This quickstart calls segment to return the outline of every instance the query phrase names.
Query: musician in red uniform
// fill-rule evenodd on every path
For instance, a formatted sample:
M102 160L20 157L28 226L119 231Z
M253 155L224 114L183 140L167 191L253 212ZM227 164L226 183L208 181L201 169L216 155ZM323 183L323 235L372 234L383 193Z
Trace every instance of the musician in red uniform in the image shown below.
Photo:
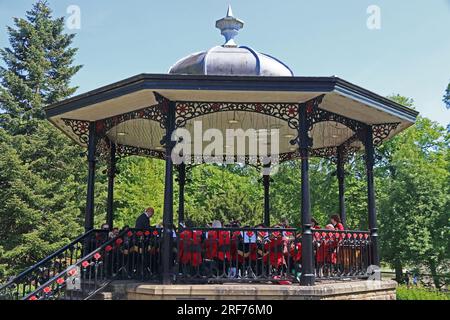
M334 214L330 217L330 221L333 226L335 230L342 231L344 230L344 227L339 216L340 215Z
M320 226L317 221L313 216L311 219L311 223L312 229L320 229Z
M285 263L284 258L284 249L285 249L282 235L282 231L274 231L270 233L269 238L270 239L264 246L265 251L269 254L264 256L264 262L267 266L268 263L278 274L282 271L282 267L283 267Z
M215 261L217 259L218 253L218 243L219 231L210 230L207 234L206 238L204 242L205 252L205 257L206 259Z
M325 227L330 232L319 232L315 233L316 247L316 264L318 268L319 276L327 274L331 272L332 266L334 264L336 264L335 243L336 238L335 237L334 229L333 225L329 224Z
M286 237L286 246L288 249L285 254L285 260L289 262L288 265L290 269L292 275L297 278L298 282L300 279L300 270L302 254L301 233L297 233L296 235L292 234L292 236Z
M214 246L212 251L211 251L214 256L216 262L219 275L225 275L230 265L231 253L231 242L230 231L224 230L215 231L217 238L217 251L214 251ZM213 225L213 227L218 227L220 229L221 225L219 221L220 227Z
M203 231L196 230L192 230L192 221L186 221L186 229L180 233L179 248L178 255L179 253L179 262L184 270L191 274L196 271L202 262L201 248Z
M247 240L244 244L245 251L247 252L247 257L246 255L248 268L252 269L251 270L251 276L256 277L256 272L258 257L258 252L257 235L255 231L246 231L246 232L245 236Z
M241 275L243 271L245 260L248 254L245 250L243 243L243 237L241 234L241 232L236 230L237 231L232 231L230 251L231 255L231 266L229 274L230 277L236 277Z

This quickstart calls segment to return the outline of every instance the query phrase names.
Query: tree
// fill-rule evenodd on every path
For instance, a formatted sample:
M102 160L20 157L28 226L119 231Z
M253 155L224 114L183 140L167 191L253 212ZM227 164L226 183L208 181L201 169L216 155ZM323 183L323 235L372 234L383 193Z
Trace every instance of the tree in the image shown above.
M86 180L86 167L79 155L83 151L45 119L44 106L71 95L77 88L70 86L70 79L81 67L72 65L76 51L71 45L74 35L63 34L64 22L63 18L52 18L51 10L45 1L38 1L26 15L26 19L14 18L15 28L8 27L10 48L1 49L0 54L6 67L0 67L0 107L2 111L0 125L0 183L2 187L0 193L0 266L0 271L7 272L2 276L14 273L44 257L78 235L82 229L82 218L80 214L85 202L85 184L79 182Z
M32 132L36 125L37 121L45 118L43 106L56 102L75 93L76 87L70 87L70 79L82 66L73 64L74 59L77 49L70 47L75 34L67 34L63 33L64 25L64 17L52 19L52 12L46 1L38 1L26 15L26 19L20 18L14 18L15 27L7 27L11 48L0 49L0 54L6 67L0 67L0 106L4 113L0 122L3 128L14 134Z
M446 90L444 94L443 100L447 108L450 109L450 83L449 83Z
M161 160L138 157L128 157L119 161L117 168L118 172L115 183L114 220L115 226L120 227L129 226L134 227L136 217L147 207L152 206L155 210L155 214L151 222L153 225L162 222L164 194L164 164Z
M383 145L379 150L382 158L377 170L382 183L382 194L379 198L382 259L391 264L396 270L397 280L401 280L404 265L424 266L432 273L436 287L440 286L437 274L440 267L445 267L450 258L448 254L449 241L448 232L449 175L448 164L448 134L443 127L425 118L419 117L415 126L408 129ZM403 98L397 101L413 101Z

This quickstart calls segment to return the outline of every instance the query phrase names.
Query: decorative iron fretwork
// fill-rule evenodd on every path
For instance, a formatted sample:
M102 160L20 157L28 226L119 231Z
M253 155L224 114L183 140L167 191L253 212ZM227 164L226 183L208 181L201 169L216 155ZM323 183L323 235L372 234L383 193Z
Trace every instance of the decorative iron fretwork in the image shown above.
M385 123L372 125L373 144L376 146L380 145L391 133L394 130L398 127L400 123L398 122L396 123Z
M338 156L338 148L340 147L334 146L328 146L330 147L325 147L313 149L310 149L309 154L310 157L318 157L322 158L327 159L337 164ZM295 150L296 151L285 153L281 153L279 156L279 162L281 163L287 161L294 160L302 158L301 157L299 149ZM342 154L345 160L349 160L350 156L359 150L359 147L347 146L342 149Z
M300 159L300 152L298 149L292 152L283 153L279 154L279 161L280 163L292 160Z
M230 102L182 102L178 101L176 104L176 128L183 127L186 125L187 121L201 116L218 112L234 111L249 112L254 112L270 116L287 121L290 128L297 129L298 125L298 109L299 105L295 103L252 103Z
M116 152L118 157L121 158L127 156L135 155L138 156L145 156L153 158L164 159L165 152L163 151L137 147L119 144L117 144L116 147Z
M318 157L330 159L333 161L337 156L337 147L322 147L324 148L310 149L309 154L309 156L314 157ZM299 159L301 158L300 150L299 149L295 150L296 151L286 153L282 153L279 155L280 163L282 162Z
M96 132L99 137L103 136L112 128L122 123L130 120L139 119L146 119L155 121L160 124L161 128L165 129L166 123L167 113L169 104L169 100L159 94L154 92L155 97L158 103L141 109L132 111L122 114L114 116L104 119L96 121Z
M318 107L321 103L323 99L326 95L322 94L307 101L300 104L298 108L306 108L306 114L307 120L306 118L308 129L308 136L306 141L305 142L307 147L310 148L313 146L313 139L309 136L309 132L313 127L313 125L311 115ZM290 144L293 145L299 145L303 142L300 139L300 128L299 124L300 118L298 118L297 121L297 125L294 129L298 130L297 131L297 135L294 139L290 140ZM300 116L300 114L297 115Z
M112 128L122 123L130 120L139 119L145 119L152 120L158 122L163 130L165 127L165 117L162 111L163 107L161 105L157 104L138 110L133 111L101 120L97 122L96 129L97 127L97 134L100 136L104 136Z
M87 145L89 140L89 121L84 120L70 119L66 119L64 118L62 119L65 124L66 125L70 127L72 131L78 138L81 143Z
M257 167L262 166L264 161L260 156L247 155L243 156L233 155L211 156L191 155L191 164L214 163L225 163L223 164L232 163L242 163L247 165L251 165Z
M325 147L321 148L313 149L309 152L312 157L318 157L328 159L333 162L336 163L338 158L338 147L332 146L334 147Z
M103 137L103 138L98 139L96 146L96 156L101 159L107 161L105 162L109 162L110 144L110 142L108 138L107 137Z
M356 153L356 152L360 150L360 147L354 146L352 146L353 143L357 141L362 139L361 135L362 135L361 131L359 131L342 143L338 148L341 148L342 157L344 162L348 161L351 155ZM337 163L337 157L334 162Z
M310 130L311 130L313 125L320 122L328 121L340 123L349 128L356 133L364 128L365 124L356 120L352 119L346 117L326 110L317 107L312 110L309 118Z

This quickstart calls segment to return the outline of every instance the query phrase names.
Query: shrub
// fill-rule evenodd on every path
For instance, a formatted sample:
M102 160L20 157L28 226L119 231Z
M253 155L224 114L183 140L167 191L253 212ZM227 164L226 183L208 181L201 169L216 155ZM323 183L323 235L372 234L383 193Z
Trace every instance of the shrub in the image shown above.
M412 287L408 289L407 286L402 285L397 288L397 299L400 300L450 300L450 294L448 293L431 290L419 287Z

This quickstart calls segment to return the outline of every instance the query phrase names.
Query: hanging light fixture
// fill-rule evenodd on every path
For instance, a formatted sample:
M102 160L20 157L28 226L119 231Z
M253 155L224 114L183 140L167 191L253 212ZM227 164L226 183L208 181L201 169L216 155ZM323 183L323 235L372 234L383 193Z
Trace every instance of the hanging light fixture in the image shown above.
M231 124L236 124L240 122L236 119L236 111L234 111L233 114L233 119L228 120L228 123Z

